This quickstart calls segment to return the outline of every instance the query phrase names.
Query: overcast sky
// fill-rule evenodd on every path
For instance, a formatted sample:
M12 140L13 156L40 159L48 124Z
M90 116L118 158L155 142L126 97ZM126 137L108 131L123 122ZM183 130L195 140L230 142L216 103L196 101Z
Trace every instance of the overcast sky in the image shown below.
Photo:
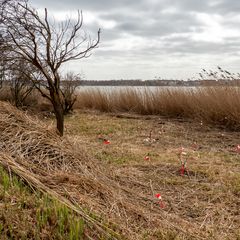
M77 9L83 10L84 24L85 28L93 38L96 38L98 28L102 29L100 46L95 50L90 58L66 64L65 69L84 74L86 79L154 79L155 77L185 79L195 76L202 68L215 70L217 65L232 72L240 72L240 0L84 0L30 0L30 4L37 9L48 8L49 12L53 14L57 20L62 20L67 16L76 16Z

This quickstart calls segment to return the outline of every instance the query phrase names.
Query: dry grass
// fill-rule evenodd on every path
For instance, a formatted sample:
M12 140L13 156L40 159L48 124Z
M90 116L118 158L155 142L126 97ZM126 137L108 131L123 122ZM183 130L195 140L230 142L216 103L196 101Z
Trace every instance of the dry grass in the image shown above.
M29 107L36 106L41 102L39 101L44 101L44 100L36 89L34 89L26 98L22 103L21 101L22 107ZM0 101L5 101L9 102L14 105L15 103L14 94L13 90L11 90L10 86L3 86L0 90ZM24 88L22 90L23 92L26 91Z
M97 109L103 111L111 111L110 106L110 101L109 97L111 97L107 94L102 94L102 92L100 90L96 89L91 91L87 90L83 92L81 92L81 96L80 99L78 95L78 99L76 104L75 102L74 108L78 108L81 107L91 109Z
M239 133L227 132L212 128L200 122L177 122L160 119L156 116L146 118L139 115L118 115L109 115L97 113L83 114L74 115L66 119L68 134L78 143L85 146L88 152L95 156L103 163L108 163L112 170L113 177L120 185L129 187L138 195L154 196L154 193L160 192L166 203L166 219L174 225L179 224L179 228L186 231L185 236L177 236L176 239L192 238L187 233L192 231L194 226L199 229L199 233L194 233L193 239L203 236L207 239L234 239L237 235L240 222L238 209L239 199L239 176L238 171L240 170L239 157L233 150L240 141ZM179 177L179 161L176 153L181 146L185 147L189 157L189 171L190 177ZM153 226L146 229L147 234L152 234L148 238L165 239ZM102 142L97 139L99 135L110 140L112 144L104 147ZM154 141L150 143L145 141L151 131ZM155 201L152 197L152 207L149 202L149 208L155 209ZM158 215L158 211L149 213L149 217ZM150 156L150 161L143 160L146 155ZM195 142L198 147L193 147ZM175 233L182 232L178 229Z
M240 88L227 86L228 87L203 87L195 89L189 88L183 88L169 89L160 88L151 91L150 89L138 90L133 88L119 89L114 89L110 91L102 90L82 90L78 96L78 100L75 105L75 109L95 109L107 112L129 112L148 115L151 114L172 117L198 118L206 122L223 125L229 128L236 129L240 129Z
M13 98L11 92L10 87L4 86L0 89L0 100L2 101L6 101L13 102Z
M168 221L164 218L165 213L160 210L155 202L155 209L149 209L149 204L153 201L151 196L138 195L130 188L122 186L109 175L109 169L104 168L102 163L100 167L97 160L91 159L85 154L83 149L74 149L67 140L65 142L61 139L55 133L48 129L36 119L31 118L5 103L1 103L0 110L1 114L0 123L1 138L0 136L1 148L1 162L4 167L9 168L31 185L38 189L46 192L58 199L80 214L89 224L93 224L107 236L111 236L116 239L118 235L108 227L113 227L112 222L117 224L115 228L119 231L121 230L123 235L127 234L134 238L140 234L139 226L144 227L163 227L168 228ZM99 216L97 221L89 214L84 212L84 208L93 210ZM149 213L158 211L158 217L155 213L149 220ZM102 223L102 216L105 219L109 218L108 222ZM134 203L138 201L138 206ZM178 225L174 227L178 230ZM127 218L127 221L122 221Z
M240 87L225 86L227 87L217 86L212 87L208 86L203 87L193 88L160 88L151 89L148 87L139 89L130 87L126 88L121 88L101 89L97 88L87 89L81 89L78 93L77 101L74 105L74 109L93 109L105 112L124 112L135 113L145 115L158 115L176 118L179 117L195 119L214 124L221 125L233 130L240 129ZM35 90L26 100L25 105L27 107L35 112L45 112L46 114L53 111L51 103L46 100ZM8 89L2 89L0 92L0 100L14 102Z
M76 114L66 119L67 136L63 138L58 137L52 130L49 123L45 124L19 111L5 103L0 103L0 160L2 165L16 173L32 186L51 195L80 215L90 224L94 226L104 239L110 238L145 239L236 239L240 225L239 216L239 174L240 167L237 154L228 151L240 140L238 135L215 132L199 123L195 125L195 132L190 130L189 123L178 125L155 117L151 120L145 121L139 117L135 119L91 114ZM178 146L187 146L191 164L190 178L178 176L179 164L176 153ZM154 195L160 191L167 206L163 210ZM98 137L110 137L112 144L104 146ZM148 135L150 130L155 141L149 144L143 141ZM190 149L193 141L198 141L199 150ZM151 159L150 163L142 160L147 153Z

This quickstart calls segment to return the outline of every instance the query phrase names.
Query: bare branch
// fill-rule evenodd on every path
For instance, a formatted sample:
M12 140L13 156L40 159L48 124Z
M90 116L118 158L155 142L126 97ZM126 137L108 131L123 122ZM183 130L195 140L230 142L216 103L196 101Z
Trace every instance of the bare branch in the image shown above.
M67 62L73 60L77 60L89 57L94 49L100 44L100 28L97 33L97 39L93 42L83 29L83 16L82 11L77 11L77 20L68 19L65 22L56 24L49 18L47 9L45 9L44 17L40 17L35 9L32 8L23 1L22 3L7 3L2 15L3 36L1 36L2 48L6 54L12 59L23 59L30 64L32 64L42 75L47 84L45 88L49 93L49 95L42 90L43 86L35 83L35 87L39 90L41 94L52 102L55 112L57 120L57 126L62 135L63 131L63 116L66 95L61 89L61 78L59 72L60 68Z

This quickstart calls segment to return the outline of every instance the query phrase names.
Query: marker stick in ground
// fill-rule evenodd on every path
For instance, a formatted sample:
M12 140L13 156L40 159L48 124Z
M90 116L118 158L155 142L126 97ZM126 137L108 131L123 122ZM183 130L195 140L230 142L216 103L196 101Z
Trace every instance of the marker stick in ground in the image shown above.
M157 193L156 195L155 193L155 197L159 200L159 204L161 208L164 208L165 206L164 201L163 203L162 197L160 193Z
M240 144L236 146L236 152L239 153L240 153Z
M185 152L183 147L180 148L179 158L181 165L181 167L179 171L180 171L180 175L183 176L185 175L186 172L189 178L189 173L187 167L186 168L187 164L187 159L186 161L187 152ZM183 157L185 157L185 160L183 160Z
M106 139L105 140L104 138L103 143L106 145L110 144L110 141Z
M144 158L145 161L149 161L150 159L150 158L147 154Z

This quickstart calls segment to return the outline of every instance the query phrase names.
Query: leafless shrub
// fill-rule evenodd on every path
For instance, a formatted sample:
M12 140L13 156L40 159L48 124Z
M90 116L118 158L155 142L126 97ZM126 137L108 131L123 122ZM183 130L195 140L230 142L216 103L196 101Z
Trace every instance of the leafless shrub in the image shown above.
M77 99L76 90L77 86L78 87L81 80L81 78L79 74L74 74L73 72L69 72L64 76L63 77L64 81L62 81L61 88L62 93L64 100L64 114L67 114L73 110L73 106Z
M30 65L23 61L18 61L13 64L12 64L7 71L5 82L6 85L9 86L13 102L16 107L22 107L22 106L27 104L26 101L27 97L30 95L34 88L35 87L33 81L29 78L29 74L27 74L28 72L33 71L34 71L32 67Z

